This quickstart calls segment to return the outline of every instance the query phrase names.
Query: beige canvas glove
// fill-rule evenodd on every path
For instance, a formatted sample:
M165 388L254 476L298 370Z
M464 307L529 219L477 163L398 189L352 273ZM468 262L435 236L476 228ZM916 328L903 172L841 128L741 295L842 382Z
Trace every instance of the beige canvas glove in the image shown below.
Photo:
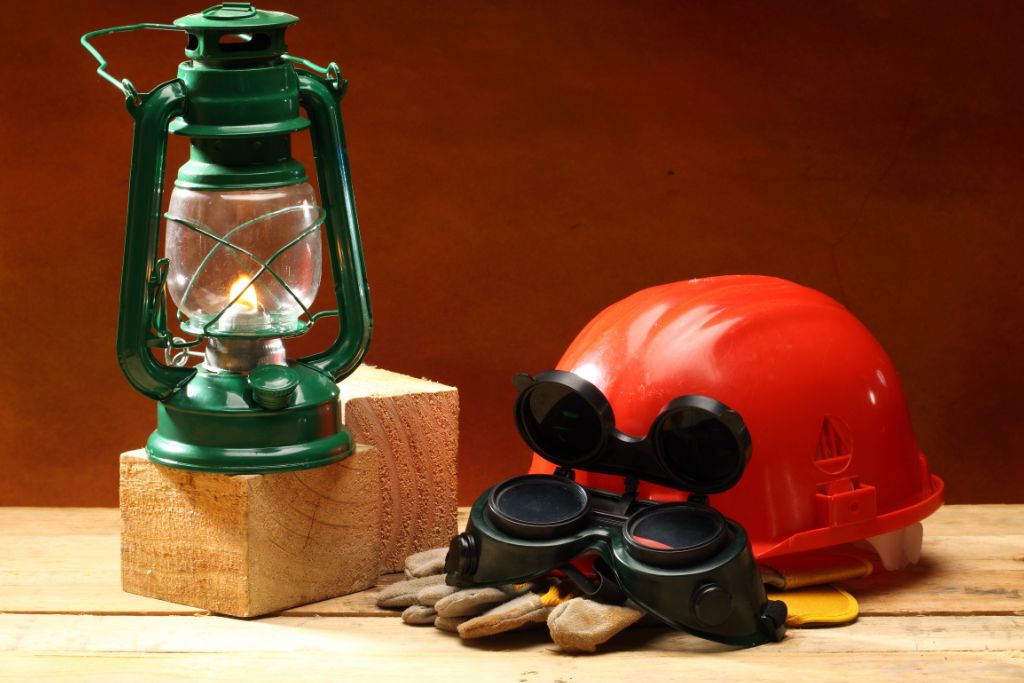
M547 622L552 640L564 650L580 652L594 652L598 646L643 618L646 613L629 603L620 606L605 604L583 598L576 597L553 607L547 617Z
M462 639L471 639L483 637L518 629L533 624L542 624L546 621L549 609L542 601L540 595L532 592L526 592L485 612L478 616L461 621L457 626L457 632Z
M474 639L547 623L556 644L568 651L593 652L596 647L641 618L644 613L636 608L601 604L584 598L575 598L566 586L553 579L527 584L460 589L444 584L443 567L447 548L437 548L412 555L406 560L405 574L411 578L383 588L377 599L378 606L386 608L404 608L401 619L409 625L433 625L442 630L457 633L462 639ZM558 609L570 603L574 603L567 609Z
M439 616L450 618L473 617L481 614L489 610L493 607L507 602L523 594L532 588L532 583L491 587L475 587L458 590L439 600L434 604L434 608Z
M380 591L376 602L377 606L383 608L404 608L418 604L417 595L426 588L444 586L444 576L439 574L431 576L422 577L403 581L387 586Z
M532 584L510 585L495 587L479 587L460 589L445 584L443 573L400 581L384 588L379 593L376 603L379 608L404 608L402 616L404 622L414 625L426 625L433 624L445 630L454 631L458 624L468 619L482 614L527 592L532 588ZM442 619L441 623L434 623L438 619Z
M447 547L440 547L416 553L406 558L405 563L405 575L410 578L417 578L439 574L443 573L444 565L447 552Z

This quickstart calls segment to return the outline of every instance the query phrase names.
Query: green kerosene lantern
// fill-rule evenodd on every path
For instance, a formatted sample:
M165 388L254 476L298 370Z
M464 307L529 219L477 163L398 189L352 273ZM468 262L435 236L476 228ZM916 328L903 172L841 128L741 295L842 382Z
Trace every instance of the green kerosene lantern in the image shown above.
M158 401L158 425L146 446L151 460L171 467L225 473L273 472L322 466L348 456L355 447L341 422L336 383L355 370L368 349L372 320L340 111L345 84L335 63L325 69L286 53L285 28L299 20L292 15L258 10L248 3L224 3L167 24L140 24L87 33L81 43L100 61L99 74L122 90L135 125L117 343L118 362L135 389ZM177 78L144 93L106 73L106 62L87 41L99 35L145 28L184 31L188 42ZM339 335L327 350L299 359L286 359L284 339L304 334L317 319L337 315ZM180 168L167 207L163 257L159 249L167 132L190 137L190 160ZM291 157L291 134L310 128L320 195L320 204L302 165ZM337 310L310 313L322 272L322 239L330 256ZM167 327L167 296L175 303L181 328L190 338L172 336Z

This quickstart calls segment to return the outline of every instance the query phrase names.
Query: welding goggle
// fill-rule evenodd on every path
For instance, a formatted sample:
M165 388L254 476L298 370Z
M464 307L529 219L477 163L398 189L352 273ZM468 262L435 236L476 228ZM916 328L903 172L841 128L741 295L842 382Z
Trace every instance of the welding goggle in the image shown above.
M670 401L654 420L646 437L629 436L615 429L611 407L598 388L572 373L554 371L517 380L516 422L522 436L533 449L560 466L554 475L525 475L505 481L482 494L472 508L465 533L453 538L446 561L447 583L460 586L514 583L538 579L554 569L565 571L587 593L600 591L603 584L615 584L624 596L668 624L706 638L739 645L753 645L782 638L785 630L785 604L767 599L744 529L706 504L706 494L725 490L739 480L750 454L750 440L740 415L720 402L704 396L685 396ZM670 484L693 493L687 502L662 504L635 498L638 479ZM584 487L573 481L573 467L626 476L626 490L620 494ZM571 561L596 552L593 578L583 581Z

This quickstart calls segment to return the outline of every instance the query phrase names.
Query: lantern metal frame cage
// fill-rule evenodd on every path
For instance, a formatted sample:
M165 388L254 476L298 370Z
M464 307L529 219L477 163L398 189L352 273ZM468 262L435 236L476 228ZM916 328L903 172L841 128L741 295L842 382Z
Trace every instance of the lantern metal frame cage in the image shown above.
M168 24L142 23L87 32L80 42L99 63L97 73L124 93L126 107L135 122L117 341L118 360L126 377L137 391L157 401L158 425L146 444L150 460L172 467L226 473L256 473L311 468L340 460L354 452L353 440L341 420L336 383L355 370L367 352L372 330L372 318L340 106L347 84L335 62L325 67L287 53L283 32L299 18L283 13L258 10L249 3L226 2ZM305 169L290 156L290 134L310 128L321 204L279 208L242 221L222 234L194 218L162 210L167 134L189 136L192 157L178 172L177 187L223 190L250 190L288 186L306 182ZM256 271L208 321L192 321L179 304L176 315L182 331L196 339L173 336L167 326L167 282L170 259L158 256L161 217L214 242L187 285L182 301L187 301L198 276L221 249ZM177 78L140 93L128 79L118 79L107 72L107 62L89 41L102 35L144 29L184 31L189 39ZM273 265L280 257L322 229L326 241L337 308L313 313ZM291 321L254 330L224 329L218 323L260 278L270 278L297 303L301 313ZM265 258L236 243L235 236L257 224L300 209L316 211L312 220ZM305 334L318 319L338 317L338 335L327 349L302 358L286 360L281 339ZM211 364L210 347L253 344L269 339L278 345L280 355L236 370ZM205 356L205 363L189 367L192 356ZM227 36L241 41L241 46L223 41ZM163 364L152 354L163 348ZM206 354L194 349L206 341Z

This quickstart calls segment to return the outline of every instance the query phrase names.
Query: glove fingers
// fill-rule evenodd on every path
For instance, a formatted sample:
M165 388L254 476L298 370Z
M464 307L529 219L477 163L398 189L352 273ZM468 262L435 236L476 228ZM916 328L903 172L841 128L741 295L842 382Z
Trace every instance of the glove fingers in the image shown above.
M445 578L442 574L403 581L393 584L382 589L378 595L376 603L378 607L387 608L405 608L417 603L417 594L424 589L436 585L443 585Z
M419 605L433 607L438 601L459 591L457 587L442 584L438 585L432 585L419 591L416 595L416 600Z
M419 578L442 573L448 548L446 547L440 547L416 553L407 557L405 561L405 573L408 578Z
M595 652L596 647L640 620L644 615L643 611L627 605L609 605L582 598L575 598L554 607L546 619L553 641L563 649L569 651Z
M429 625L434 623L436 616L436 612L430 607L419 605L412 605L404 610L401 617L404 623L412 625Z
M461 638L466 639L478 638L505 632L520 628L531 623L543 623L546 619L550 609L543 604L540 597L532 592L517 597L459 625L457 629Z
M496 604L506 602L526 591L530 588L532 584L520 584L515 586L508 585L496 587L471 588L457 591L436 601L434 608L439 616L448 617L466 617L479 615L486 611Z
M454 633L458 633L458 627L463 623L471 619L470 617L447 617L437 616L434 621L434 626L443 631Z

